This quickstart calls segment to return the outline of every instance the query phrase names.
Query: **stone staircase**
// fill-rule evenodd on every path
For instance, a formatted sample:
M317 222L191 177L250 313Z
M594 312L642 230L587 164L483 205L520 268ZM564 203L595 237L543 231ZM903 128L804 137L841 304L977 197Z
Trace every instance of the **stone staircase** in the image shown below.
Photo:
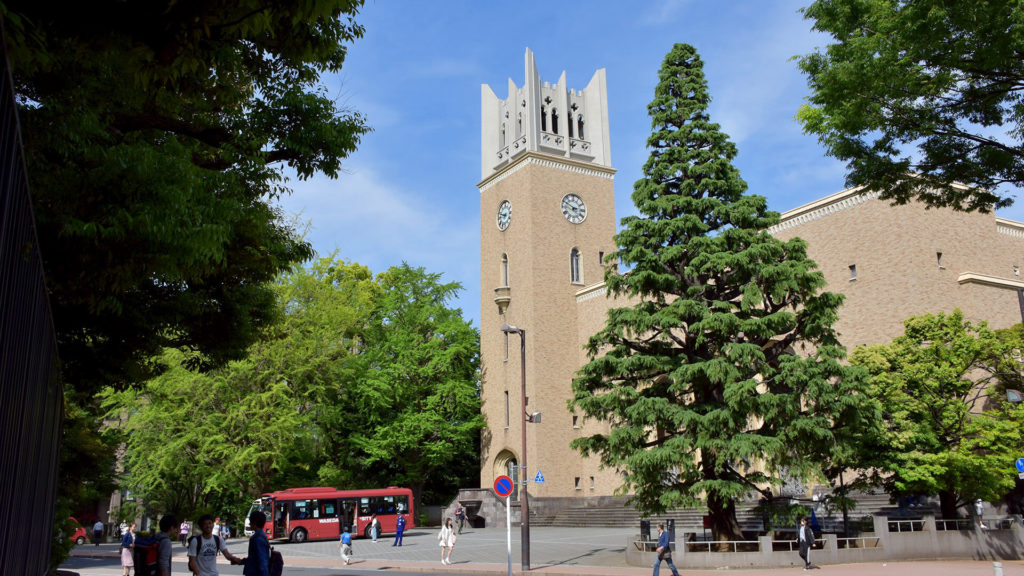
M663 514L642 517L633 507L625 505L605 505L570 507L564 508L551 515L531 515L531 524L537 526L604 527L639 528L641 519L652 521L652 531L658 523L670 519L675 520L676 532L692 532L699 533L703 531L703 516L707 513L705 508L688 508L669 511ZM890 502L887 494L851 493L858 504L847 513L851 521L877 515L896 518L910 518L938 514L938 503L933 499L922 499L921 503L913 507L901 507ZM745 531L757 531L762 529L762 518L757 508L757 501L737 502L737 520ZM799 503L815 509L818 522L826 530L834 530L842 526L842 513L836 510L830 518L819 503L809 498L800 498Z

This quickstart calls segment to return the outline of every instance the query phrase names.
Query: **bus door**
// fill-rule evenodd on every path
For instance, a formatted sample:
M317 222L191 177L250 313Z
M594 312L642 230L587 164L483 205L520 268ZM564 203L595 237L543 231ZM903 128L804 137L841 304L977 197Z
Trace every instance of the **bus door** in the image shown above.
M279 501L274 502L273 519L273 530L270 538L287 538L289 535L289 501Z
M315 502L314 516L317 526L315 531L318 539L338 539L340 532L340 527L338 501L337 499L321 499Z
M358 527L356 521L356 501L351 499L344 499L339 500L340 528L342 530L348 529L354 535L358 533Z

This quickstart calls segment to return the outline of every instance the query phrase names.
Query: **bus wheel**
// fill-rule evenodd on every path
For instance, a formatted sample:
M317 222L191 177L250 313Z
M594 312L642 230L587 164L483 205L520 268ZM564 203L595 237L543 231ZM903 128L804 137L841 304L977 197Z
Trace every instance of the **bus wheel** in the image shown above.
M304 543L307 539L307 533L303 528L298 528L292 532L291 537L291 541L298 543Z
M364 529L364 538L370 539L372 537L371 533L371 529L372 525L367 525Z

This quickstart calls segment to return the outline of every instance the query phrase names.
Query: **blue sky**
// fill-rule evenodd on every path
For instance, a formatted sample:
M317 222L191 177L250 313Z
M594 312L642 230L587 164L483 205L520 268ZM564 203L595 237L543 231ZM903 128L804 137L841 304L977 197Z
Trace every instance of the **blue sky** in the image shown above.
M351 46L342 74L323 78L330 95L346 107L364 113L372 130L345 164L346 173L334 180L323 177L290 183L294 193L282 201L282 208L312 225L307 235L321 256L337 252L338 257L365 265L376 273L404 261L464 285L456 305L477 327L480 310L479 264L480 84L489 84L500 99L506 97L508 79L523 85L525 48L533 50L542 81L556 82L564 69L569 88L583 89L597 69L606 68L617 218L633 213L630 194L648 154L645 144L651 125L646 112L663 58L676 41L694 45L702 56L712 99L710 114L740 149L736 163L751 192L767 197L771 208L782 212L844 189L844 164L825 156L815 137L804 135L793 117L809 90L793 59L827 43L827 37L813 33L799 12L805 0L697 0L541 2L524 0L513 3L458 1L368 0L357 20L366 27L366 35ZM1024 221L1023 203L1000 212L1000 216Z

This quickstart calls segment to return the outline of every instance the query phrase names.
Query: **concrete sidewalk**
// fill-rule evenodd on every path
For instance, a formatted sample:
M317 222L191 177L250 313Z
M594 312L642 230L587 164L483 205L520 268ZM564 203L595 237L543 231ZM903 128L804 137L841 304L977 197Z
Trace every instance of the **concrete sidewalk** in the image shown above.
M391 546L393 538L384 536L377 544L361 539L355 541L353 563L347 567L340 561L337 542L281 543L274 546L285 557L286 575L289 567L320 567L340 570L407 571L442 574L507 574L507 542L504 528L468 529L457 539L452 565L440 564L440 550L434 529L413 529L407 533L402 547ZM542 576L650 576L653 567L628 566L625 562L625 547L631 531L626 529L546 527L533 527L531 531L531 574ZM811 573L832 576L994 576L993 562L977 560L930 560L924 561L880 562L820 566ZM760 569L722 567L715 570L684 570L687 576L707 576L731 573L747 576L777 576L788 573L803 572L795 552L793 567ZM72 556L115 558L120 553L118 544L105 544L98 547L88 545L74 548ZM521 574L519 528L512 528L512 573ZM1024 576L1024 561L1002 561L1003 576ZM229 548L234 555L246 555L247 542L243 537L229 541ZM184 566L187 562L184 547L175 545L174 566ZM670 575L670 571L663 565L660 573Z

